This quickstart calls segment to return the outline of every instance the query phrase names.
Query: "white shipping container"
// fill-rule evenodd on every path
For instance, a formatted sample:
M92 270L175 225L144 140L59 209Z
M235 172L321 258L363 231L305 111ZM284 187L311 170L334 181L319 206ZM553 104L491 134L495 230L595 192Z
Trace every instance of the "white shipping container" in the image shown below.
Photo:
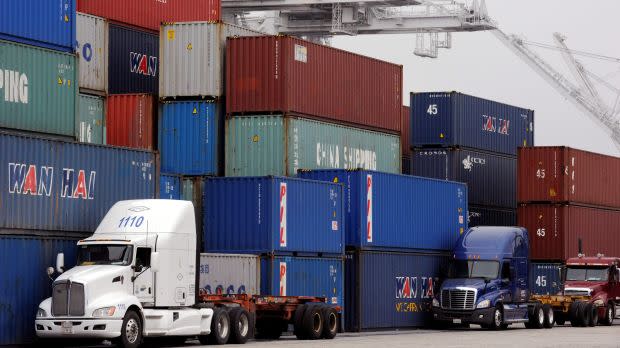
M159 93L160 97L189 97L208 96L219 97L223 95L225 90L224 86L226 37L262 36L265 34L238 26L224 23L196 22L186 22L163 25L160 34L160 66Z
M77 13L77 49L79 57L79 87L84 90L105 93L107 92L108 41L108 29L107 21L102 18L81 13Z
M226 254L202 253L200 256L200 274L199 281L200 291L210 294L234 294L245 293L251 295L256 295L260 294L260 261L258 255L236 254Z

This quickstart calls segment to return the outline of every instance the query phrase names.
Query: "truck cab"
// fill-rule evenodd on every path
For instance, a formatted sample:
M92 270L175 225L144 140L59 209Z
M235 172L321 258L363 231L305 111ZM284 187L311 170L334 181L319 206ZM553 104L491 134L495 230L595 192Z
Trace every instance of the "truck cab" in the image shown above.
M486 328L501 329L513 323L528 322L528 311L535 311L536 315L540 314L541 325L549 314L553 322L553 313L549 308L544 313L541 306L532 307L528 302L530 297L529 282L529 247L527 230L519 227L473 227L461 235L453 251L447 278L441 286L439 294L433 300L433 319L438 321L467 324L478 324Z
M41 338L89 338L114 339L126 347L139 347L143 337L162 336L204 336L210 334L213 309L196 307L196 231L193 206L191 202L166 200L135 200L118 202L108 212L92 236L78 242L78 257L76 267L62 272L62 254L56 267L61 273L52 283L52 298L46 299L40 304L35 322L36 334Z
M597 309L599 319L598 322L604 325L612 325L616 315L620 306L620 258L616 257L604 257L602 254L595 257L587 257L583 256L568 259L566 263L566 271L564 289L564 295L569 296L586 296L590 298L589 302L593 304Z

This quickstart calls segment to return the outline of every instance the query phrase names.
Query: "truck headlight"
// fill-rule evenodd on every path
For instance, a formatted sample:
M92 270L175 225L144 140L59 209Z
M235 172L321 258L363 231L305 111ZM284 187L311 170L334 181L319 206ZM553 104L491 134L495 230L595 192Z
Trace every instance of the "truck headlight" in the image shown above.
M491 304L489 299L479 302L478 305L475 307L478 309L482 309L490 307L490 303Z
M592 303L596 306L603 306L604 302L602 299L598 299L596 300Z
M110 317L114 315L116 307L112 306L111 307L107 307L96 309L91 316L100 318L103 317Z
M47 317L47 314L45 310L41 308L38 308L38 310L36 316L38 318L43 318Z
M432 306L435 307L440 307L440 305L439 301L435 298L433 298L432 301Z

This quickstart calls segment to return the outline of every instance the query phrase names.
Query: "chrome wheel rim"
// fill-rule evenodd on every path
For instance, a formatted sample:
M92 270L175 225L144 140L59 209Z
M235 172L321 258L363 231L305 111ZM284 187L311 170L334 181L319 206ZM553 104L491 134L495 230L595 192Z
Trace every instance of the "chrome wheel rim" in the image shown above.
M538 311L538 319L540 324L543 324L544 322L544 312L542 308Z
M247 316L243 315L241 315L239 319L238 326L239 332L242 337L244 337L248 334L249 330L249 322Z
M495 325L498 327L500 327L502 323L502 317L501 312L498 308L497 310L496 308L494 317L495 321Z
M219 333L219 336L222 338L226 337L228 334L229 327L228 323L229 324L226 317L222 316L218 322L217 324L217 328Z
M548 314L549 324L552 324L554 321L554 313L552 309L549 309Z
M330 313L328 320L329 330L332 332L336 331L337 319L335 314L334 313Z
M129 319L126 325L125 330L125 334L128 342L132 344L137 342L139 331L139 326L136 320L132 318L133 319Z
M313 328L314 332L320 332L321 330L321 317L317 312L313 317Z

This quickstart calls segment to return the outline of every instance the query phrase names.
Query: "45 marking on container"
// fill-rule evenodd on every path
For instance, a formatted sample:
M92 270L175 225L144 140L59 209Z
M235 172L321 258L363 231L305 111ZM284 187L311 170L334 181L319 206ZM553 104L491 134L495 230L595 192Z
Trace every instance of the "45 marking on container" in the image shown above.
M286 262L280 262L279 268L280 282L279 288L280 288L279 292L279 296L287 296L286 276L287 272L287 266Z
M280 204L279 214L280 222L279 230L280 240L280 247L287 247L287 183L280 183L280 192L279 196Z
M373 180L372 175L367 175L367 181L366 179L367 185L367 231L366 240L369 244L373 242L373 200L372 196Z

